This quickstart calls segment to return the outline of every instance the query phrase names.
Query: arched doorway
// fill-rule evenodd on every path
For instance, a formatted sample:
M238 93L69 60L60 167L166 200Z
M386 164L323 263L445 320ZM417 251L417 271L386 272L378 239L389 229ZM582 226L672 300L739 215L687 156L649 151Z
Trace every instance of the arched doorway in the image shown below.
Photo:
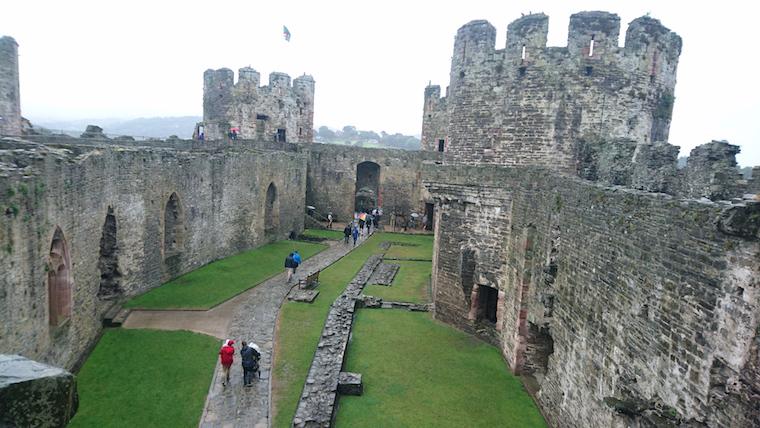
M182 251L184 240L183 231L184 231L182 207L178 195L174 191L170 196L165 208L164 217L164 257L167 258Z
M118 297L122 291L120 285L122 275L119 268L118 261L117 226L113 208L109 206L104 223L100 243L100 253L98 265L101 275L100 285L97 295L103 299L110 299Z
M279 227L279 202L277 193L277 189L274 183L270 183L267 189L266 195L264 216L265 220L265 234L268 236L276 235Z
M377 163L369 161L365 161L358 164L356 170L355 201L355 211L360 212L370 211L378 206L379 198L380 167Z
M71 263L67 244L63 233L59 227L56 227L51 244L48 262L48 284L49 306L49 324L52 326L59 326L71 317L72 303L72 292Z

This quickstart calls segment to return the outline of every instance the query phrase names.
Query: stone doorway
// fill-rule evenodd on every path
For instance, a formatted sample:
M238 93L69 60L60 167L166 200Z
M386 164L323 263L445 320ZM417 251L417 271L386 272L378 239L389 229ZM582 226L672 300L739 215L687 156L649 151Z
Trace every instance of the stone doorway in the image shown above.
M71 317L72 305L72 292L71 263L67 244L61 228L57 227L54 233L51 244L48 262L48 283L49 305L49 324L52 326L59 326Z
M356 170L355 201L355 211L360 212L370 211L378 206L380 174L380 167L376 162L366 161L358 164Z
M182 251L184 240L184 219L181 204L177 194L174 191L170 196L165 208L164 217L164 257L168 258Z

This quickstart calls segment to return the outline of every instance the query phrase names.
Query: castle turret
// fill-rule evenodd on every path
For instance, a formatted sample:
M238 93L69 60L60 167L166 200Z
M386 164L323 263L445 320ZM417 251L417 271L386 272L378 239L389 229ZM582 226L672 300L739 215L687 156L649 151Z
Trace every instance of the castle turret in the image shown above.
M297 113L298 117L297 122L297 142L309 143L313 142L314 137L313 132L314 96L315 82L312 76L303 74L305 75L298 77L293 80L293 89L296 95L297 109Z
M468 81L477 81L477 76L482 74L484 65L494 52L495 48L496 29L486 20L476 20L470 22L459 29L456 35L452 60L450 80L450 90L452 94L456 93L460 86Z
M290 87L291 83L291 79L289 75L285 73L279 72L272 72L269 76L269 85L270 89L281 88L286 89Z
M222 120L226 120L229 109L233 102L234 74L232 70L225 68L214 70L209 69L204 72L204 122Z
M582 12L571 15L570 20L568 38L568 50L571 57L580 60L595 60L607 57L617 50L620 30L620 17L616 14L598 11Z
M16 42L12 37L5 36L0 38L0 135L21 135L22 127L20 105L19 69L18 64L18 46Z
M507 60L511 65L526 66L532 63L538 58L542 56L546 47L548 30L548 16L541 14L533 14L522 17L509 24L507 28L506 54Z
M238 74L238 84L244 83L253 87L256 88L260 85L260 73L254 69L250 67L244 67L239 69Z
M447 134L448 120L446 102L446 98L441 98L441 89L439 85L429 85L425 88L424 95L424 102L421 141L421 146L422 150L447 151Z

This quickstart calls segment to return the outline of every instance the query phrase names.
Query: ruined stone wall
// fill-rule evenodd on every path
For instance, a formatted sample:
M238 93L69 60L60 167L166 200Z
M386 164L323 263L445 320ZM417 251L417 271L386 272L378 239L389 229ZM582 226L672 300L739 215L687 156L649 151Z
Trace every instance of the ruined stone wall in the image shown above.
M758 349L760 345L760 203L748 201L736 204L689 201L617 187L609 188L573 178L557 176L537 168L510 168L425 165L425 183L436 202L437 215L433 281L436 318L474 332L500 346L505 358L515 370L535 376L539 387L538 402L554 425L564 427L653 426L691 420L714 426L750 427L760 425L760 378ZM497 323L471 319L472 302L464 285L495 287L499 290ZM463 248L474 249L474 269L463 269ZM474 280L461 276L474 270Z
M376 163L380 167L379 198L380 206L386 210L391 203L406 204L418 213L424 212L424 202L427 198L422 184L420 174L422 161L426 159L438 159L439 155L435 153L389 149L362 148L327 144L313 144L306 149L309 157L306 196L306 204L316 207L317 212L323 215L332 212L336 221L345 221L353 217L356 187L357 165L367 161Z
M672 109L676 67L681 48L681 39L654 19L645 16L631 22L626 33L625 47L618 48L619 16L604 12L583 12L571 16L567 47L546 47L548 17L542 14L529 15L512 22L507 29L506 49L495 50L496 29L486 21L473 21L460 28L455 39L448 94L445 100L431 103L433 92L429 87L425 94L425 113L427 117L429 107L446 103L448 122L446 133L439 130L440 119L433 116L423 124L422 140L430 142L444 134L448 136L447 148L459 161L469 163L493 163L505 165L539 165L567 171L576 171L576 150L580 141L602 139L607 141L623 138L646 144L667 139ZM432 145L426 144L423 149L430 150Z
M115 244L119 277L115 280L121 290L115 297L131 296L148 290L171 278L215 260L302 230L306 181L306 158L303 154L246 149L192 150L88 144L41 144L4 140L0 144L0 203L3 218L0 230L0 340L0 349L68 368L75 364L100 331L102 316L113 302L111 293L101 293L101 249L104 227L109 212L115 221ZM70 259L72 292L70 317L59 326L50 326L48 279L51 242L58 227L65 241ZM265 196L271 182L277 187L277 220L275 229L268 234L265 230ZM176 225L172 230L177 236L167 244L164 225L167 220ZM169 199L178 200L178 209L166 212Z
M22 127L20 105L19 74L18 55L18 46L15 40L7 35L0 38L0 135L21 135Z
M314 81L311 76L304 75L292 80L287 74L275 72L270 74L268 86L260 86L260 74L252 68L246 67L239 70L238 82L234 83L234 73L231 69L207 70L204 74L204 114L205 138L210 140L226 138L231 127L239 127L239 138L283 142L278 135L278 129L285 131L285 142L308 143L313 142Z

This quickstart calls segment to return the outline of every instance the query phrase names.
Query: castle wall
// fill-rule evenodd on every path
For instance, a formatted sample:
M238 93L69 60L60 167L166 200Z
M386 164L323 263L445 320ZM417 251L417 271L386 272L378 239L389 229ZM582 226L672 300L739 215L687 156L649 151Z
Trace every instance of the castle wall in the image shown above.
M239 70L239 78L235 84L233 71L225 68L217 70L207 70L204 74L204 113L205 139L210 140L225 139L231 127L239 128L238 138L282 142L278 134L278 129L285 131L285 142L308 143L313 142L314 81L311 76L304 75L292 80L286 73L270 73L268 86L259 86L261 76L254 69L246 67Z
M624 48L618 47L619 17L603 12L582 12L571 17L567 47L545 47L549 18L542 14L526 16L508 25L506 49L495 50L496 29L486 21L473 21L460 28L455 39L448 95L442 101L432 102L433 94L428 87L425 94L426 108L423 126L423 141L435 141L442 133L448 136L448 149L458 161L468 163L492 163L506 165L539 165L566 171L576 171L576 151L579 141L624 138L644 143L667 140L672 109L676 67L681 47L681 39L653 19L644 16L629 24ZM428 103L434 106L446 103L447 132L440 131L440 118L433 117L435 107L428 113ZM431 144L422 147L430 151Z
M756 396L760 382L760 296L758 292L760 273L760 203L749 201L740 204L702 203L620 188L608 188L534 168L499 168L494 166L428 165L424 168L425 184L436 202L437 215L433 281L436 317L496 343L514 370L534 376L540 386L537 400L554 425L561 427L658 426L666 422L693 420L713 426L747 427L760 425L760 409ZM500 291L496 324L471 319L473 299L467 300L466 285L494 287ZM472 266L462 261L474 257Z
M169 279L213 261L302 230L306 181L306 156L296 153L229 148L225 151L186 150L82 144L41 145L4 140L0 152L0 189L3 217L0 233L0 314L0 346L3 350L68 368L73 366L100 333L102 316L113 302L98 296L101 279L100 256L104 224L110 208L115 219L115 235L121 296L131 296L148 290ZM72 284L71 317L60 326L49 326L48 284L49 254L55 229L60 228L68 248ZM272 234L265 233L265 195L270 182L275 184L279 201L279 224ZM176 248L166 248L164 223L169 218L176 224ZM167 213L167 204L173 193L179 202L178 219Z
M325 144L313 144L308 147L308 173L306 193L306 204L316 207L317 212L323 215L332 212L336 221L345 221L353 218L358 164L367 161L376 163L380 166L379 197L379 205L384 208L386 214L391 214L388 210L390 204L404 205L419 213L424 212L424 202L427 198L421 180L421 163L427 159L431 160L440 158L437 154L406 150L363 148Z
M0 135L21 135L22 127L20 105L19 73L18 54L18 46L16 42L12 37L4 36L0 38Z

